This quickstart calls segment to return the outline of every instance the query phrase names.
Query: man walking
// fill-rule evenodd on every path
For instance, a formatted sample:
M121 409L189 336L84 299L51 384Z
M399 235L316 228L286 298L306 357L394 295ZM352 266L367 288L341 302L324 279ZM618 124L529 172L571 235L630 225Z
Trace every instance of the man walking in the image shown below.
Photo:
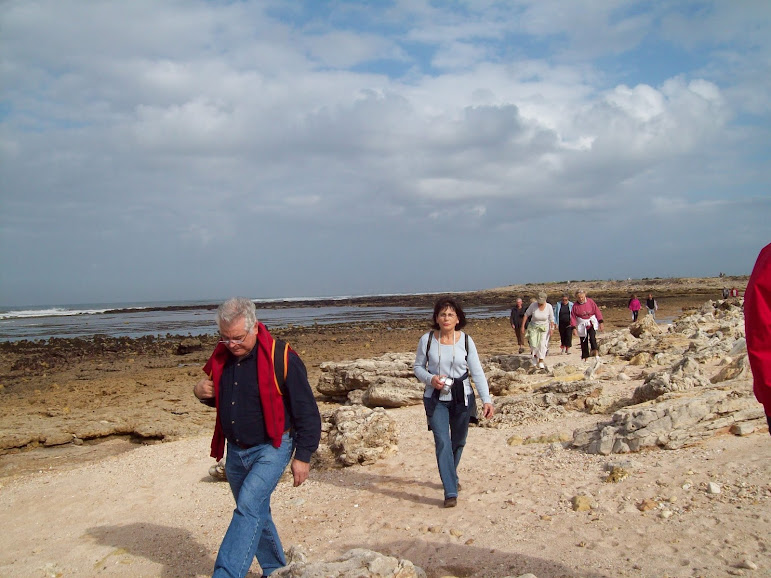
M290 460L295 487L301 485L309 476L310 458L320 442L321 423L319 411L307 378L305 366L295 352L282 342L275 340L264 325L258 322L254 302L244 298L231 298L218 307L216 317L221 339L204 368L207 377L196 383L194 394L201 402L216 408L217 414L210 455L220 461L227 443L226 473L236 504L230 524L221 544L214 568L214 577L245 577L255 556L265 577L286 564L283 548L271 516L270 501L271 495Z
M524 331L523 322L526 310L523 304L523 299L519 296L516 300L515 304L511 311L510 318L511 325L515 332L519 348L518 351L519 354L523 353L524 349Z
M657 300L653 297L652 293L648 293L648 296L646 300L646 307L648 311L648 315L649 315L655 319L655 313L658 308Z

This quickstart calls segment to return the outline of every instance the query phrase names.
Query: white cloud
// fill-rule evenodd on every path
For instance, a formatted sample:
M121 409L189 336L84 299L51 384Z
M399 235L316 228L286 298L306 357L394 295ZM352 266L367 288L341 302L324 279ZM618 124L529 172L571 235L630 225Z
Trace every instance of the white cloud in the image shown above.
M716 5L692 13L697 30L685 29L678 3L476 2L440 9L432 3L397 2L382 13L344 2L330 7L313 4L190 2L38 2L0 5L0 82L9 87L0 103L0 227L4 232L0 265L18 278L0 301L22 294L24 283L55 284L25 264L48 254L59 276L86 245L88 258L99 259L94 231L110 231L99 249L121 260L122 246L164 245L152 258L161 276L173 267L162 260L184 252L179 277L197 278L196 251L228 256L234 239L270 242L272 235L286 237L322 287L339 284L341 293L355 293L354 279L324 278L323 259L344 247L349 253L375 251L389 261L447 224L469 232L468 247L505 264L512 256L507 248L528 243L548 226L556 232L554 248L572 245L575 221L602 213L602 222L622 223L640 206L653 221L667 214L690 215L705 226L721 215L747 223L743 244L763 235L750 206L769 192L767 75L770 50L748 16L726 18L717 41L709 35L727 9ZM683 67L663 79L645 76L644 55L660 58L674 45L699 53L693 69L678 55ZM390 273L372 265L372 275L402 291L417 288L424 278L423 263L416 259L413 267ZM649 252L662 258L646 227L627 227L628 243L650 243ZM480 261L472 271L480 286L495 285L503 267L486 270ZM38 231L40 240L11 254L8 239ZM598 242L612 249L614 227L594 230ZM761 24L769 13L762 6L741 4ZM675 238L680 223L665 220L661 239ZM707 256L682 256L682 262L713 265ZM532 275L567 277L543 267ZM755 124L742 119L747 112L761 116ZM332 10L328 20L314 10ZM660 262L651 257L649 275ZM318 294L311 286L297 293ZM381 246L369 240L375 230Z

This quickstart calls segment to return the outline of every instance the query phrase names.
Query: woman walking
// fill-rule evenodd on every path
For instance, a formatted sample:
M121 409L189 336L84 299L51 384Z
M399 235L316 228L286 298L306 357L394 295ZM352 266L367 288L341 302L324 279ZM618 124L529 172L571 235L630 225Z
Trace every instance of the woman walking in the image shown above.
M564 354L568 354L569 350L572 345L572 330L570 316L572 310L573 304L569 299L568 294L563 294L560 301L558 301L554 307L554 321L558 328L561 342L561 350Z
M589 359L591 346L591 356L599 357L596 335L597 329L602 330L604 323L601 311L594 301L586 297L585 291L579 289L576 294L577 300L574 304L571 313L571 324L575 335L579 336L580 340L582 355L582 359Z
M437 463L444 491L444 508L456 507L459 488L457 469L465 444L470 420L477 423L475 398L469 379L469 373L483 402L483 414L485 418L493 417L494 410L487 383L473 339L461 330L466 324L465 315L460 305L452 298L441 298L435 304L433 314L433 330L423 335L418 344L414 366L414 374L425 385L423 401L427 417L429 430L433 432Z
M637 297L633 294L629 302L628 307L632 314L632 322L636 322L638 318L639 312L641 308L641 304Z
M531 363L541 369L545 369L544 359L547 353L549 340L552 330L555 326L554 321L554 312L552 307L547 301L547 294L542 292L538 294L537 302L531 303L526 312L524 320L527 327L526 336L531 349L532 358Z

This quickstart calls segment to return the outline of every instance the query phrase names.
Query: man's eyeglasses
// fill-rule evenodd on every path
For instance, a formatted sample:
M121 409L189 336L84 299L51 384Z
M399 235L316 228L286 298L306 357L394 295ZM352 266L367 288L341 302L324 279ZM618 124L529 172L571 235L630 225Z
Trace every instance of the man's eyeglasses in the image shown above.
M221 339L217 342L227 345L239 345L243 343L247 338L252 331L251 328L246 334L239 338L230 338L224 339L222 335L220 335Z

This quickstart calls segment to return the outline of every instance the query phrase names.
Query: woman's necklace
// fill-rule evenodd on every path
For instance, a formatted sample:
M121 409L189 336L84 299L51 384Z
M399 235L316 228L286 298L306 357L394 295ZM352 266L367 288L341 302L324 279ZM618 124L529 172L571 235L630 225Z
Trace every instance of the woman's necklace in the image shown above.
M449 377L451 372L454 364L455 354L455 330L453 330L452 341L452 356L450 366L447 374ZM438 353L439 360L438 361L438 366L440 372L441 370L441 359L442 349L441 344L442 346L441 340L442 336L440 331L440 345Z

